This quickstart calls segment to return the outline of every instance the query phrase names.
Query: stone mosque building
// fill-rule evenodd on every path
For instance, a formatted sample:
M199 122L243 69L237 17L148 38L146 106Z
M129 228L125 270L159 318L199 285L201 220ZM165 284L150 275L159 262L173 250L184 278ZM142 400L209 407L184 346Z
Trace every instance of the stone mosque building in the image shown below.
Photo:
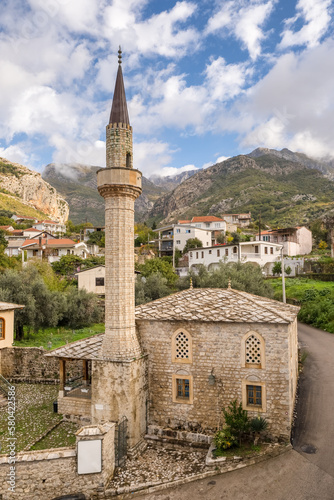
M105 198L106 270L105 306L106 310L105 333L69 344L52 351L46 355L59 358L61 384L58 401L58 411L70 418L93 424L127 421L127 444L130 451L140 447L145 435L189 441L206 440L222 423L222 409L235 399L241 402L251 416L260 414L268 420L270 434L277 438L289 439L298 374L297 335L297 317L298 308L262 297L235 290L230 286L226 289L189 289L135 308L134 239L134 201L141 193L141 173L133 167L132 136L122 75L121 54L119 50L119 64L109 123L106 129L106 148L107 166L98 171L98 191ZM83 374L81 385L74 386L66 377L66 363L70 360L82 360Z

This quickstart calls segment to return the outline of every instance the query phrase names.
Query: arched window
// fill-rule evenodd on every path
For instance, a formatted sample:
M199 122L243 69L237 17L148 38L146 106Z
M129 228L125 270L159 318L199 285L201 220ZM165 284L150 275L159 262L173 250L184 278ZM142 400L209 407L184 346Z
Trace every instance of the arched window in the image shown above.
M192 339L190 334L184 329L181 329L176 331L173 335L172 340L172 361L179 363L192 363Z
M264 358L265 354L264 347L264 341L262 337L256 332L248 332L244 337L242 341L242 366L249 368L264 368L265 359Z
M2 318L0 318L0 340L3 340L5 337L5 320Z

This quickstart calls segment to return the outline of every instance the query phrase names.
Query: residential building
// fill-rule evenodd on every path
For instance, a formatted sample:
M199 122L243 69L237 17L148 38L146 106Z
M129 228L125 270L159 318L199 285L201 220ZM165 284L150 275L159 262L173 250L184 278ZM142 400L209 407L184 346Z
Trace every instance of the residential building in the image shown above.
M173 256L175 253L175 249L183 251L187 241L190 239L196 238L200 240L204 247L210 246L212 242L212 232L208 229L195 227L194 225L180 223L178 224L172 224L163 227L157 228L156 232L158 232L158 240L157 238L159 253L159 257L166 256Z
M260 241L244 242L238 244L224 245L218 245L207 248L190 249L188 253L189 259L189 271L201 264L205 265L209 270L213 270L219 266L219 262L251 262L259 265L267 275L271 275L273 266L276 262L281 260L281 253L282 245L276 244L270 244Z
M248 227L251 222L251 213L249 212L250 213L232 214L222 214L222 218L228 223L226 224L236 225L240 227Z
M33 224L33 227L41 231L47 231L53 235L63 235L66 231L66 225L58 222L57 221L47 220L41 220L43 221L38 221Z
M277 243L283 245L283 254L287 256L308 255L312 250L312 232L304 226L297 226L299 227L294 227L265 231L261 231L261 235L257 234L256 239L273 244Z
M105 295L105 265L100 265L94 267L77 272L75 275L78 279L78 289L84 289L89 292L92 292L98 295Z
M48 238L40 238L38 239L29 239L24 242L21 247L21 251L27 251L27 259L35 257L46 259L51 263L60 260L61 257L65 255L75 255L85 259L88 257L88 252L86 244L83 242L76 243L72 240L68 239Z
M22 309L26 306L22 305L3 302L0 302L0 358L1 356L1 349L3 348L12 346L14 339L14 311L17 309Z
M21 254L21 247L23 243L26 240L18 239L10 239L9 241L8 239L8 244L4 251L5 254L10 257L17 256Z
M34 223L35 223L39 220L36 217L32 216L25 216L13 214L11 218L18 224L25 223L32 221Z
M226 231L226 222L224 219L214 216L194 216L191 220L187 221L179 220L178 223L181 224L186 224L198 228L214 231Z

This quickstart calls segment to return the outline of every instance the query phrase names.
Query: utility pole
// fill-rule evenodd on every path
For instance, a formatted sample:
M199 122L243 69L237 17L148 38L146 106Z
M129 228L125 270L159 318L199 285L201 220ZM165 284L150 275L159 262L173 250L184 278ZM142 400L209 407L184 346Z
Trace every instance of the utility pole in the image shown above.
M261 241L261 211L260 209L259 218L259 241Z
M281 259L282 277L282 295L283 303L286 303L286 297L285 282L284 265L283 247L283 245L282 244L281 253Z

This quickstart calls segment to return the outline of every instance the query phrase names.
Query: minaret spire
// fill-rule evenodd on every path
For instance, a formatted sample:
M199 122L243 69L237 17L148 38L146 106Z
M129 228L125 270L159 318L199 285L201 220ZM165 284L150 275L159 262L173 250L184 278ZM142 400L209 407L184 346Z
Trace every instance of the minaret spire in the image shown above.
M118 55L118 63L119 63L115 86L114 94L111 112L110 117L109 124L114 124L122 123L128 125L130 125L126 99L123 77L122 70L122 53L121 46L119 46Z

